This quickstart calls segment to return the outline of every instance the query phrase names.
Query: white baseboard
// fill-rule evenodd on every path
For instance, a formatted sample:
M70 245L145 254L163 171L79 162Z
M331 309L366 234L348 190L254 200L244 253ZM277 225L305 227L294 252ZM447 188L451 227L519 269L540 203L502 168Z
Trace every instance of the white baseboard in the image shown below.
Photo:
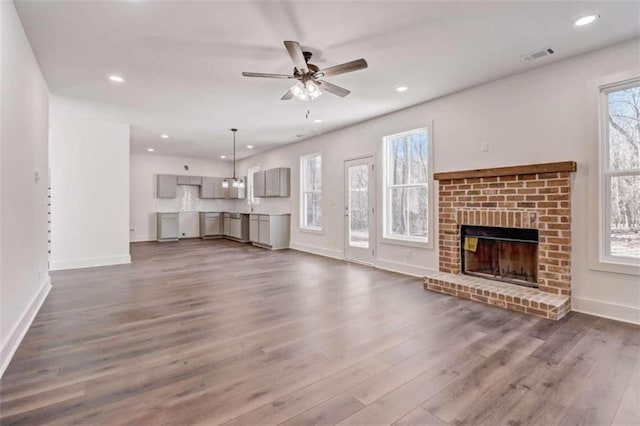
M35 317L50 291L51 287L51 280L48 275L32 300L23 313L20 319L15 325L0 349L0 378L3 375L17 349L32 323Z
M374 265L376 268L386 270L393 272L409 275L417 277L423 277L429 272L433 272L437 270L428 268L384 259L376 259Z
M427 272L433 272L433 269L382 259L375 259L373 266L376 268L398 273L419 277L425 276ZM292 242L289 248L308 253L341 260L345 260L342 252L338 250L334 250Z
M634 324L640 324L640 308L632 306L610 303L587 298L572 296L571 307L572 311L583 313Z
M146 236L140 236L136 237L131 237L130 239L130 243L139 242L147 242L156 241L157 239L156 237Z
M94 258L90 258L67 260L52 260L50 263L50 270L60 270L84 268L93 267L114 265L131 263L131 259L130 255L119 255L117 256L113 256Z
M320 247L303 244L292 242L290 244L290 248L295 250L318 255L332 258L340 260L344 260L344 256L342 251L338 250L328 249Z

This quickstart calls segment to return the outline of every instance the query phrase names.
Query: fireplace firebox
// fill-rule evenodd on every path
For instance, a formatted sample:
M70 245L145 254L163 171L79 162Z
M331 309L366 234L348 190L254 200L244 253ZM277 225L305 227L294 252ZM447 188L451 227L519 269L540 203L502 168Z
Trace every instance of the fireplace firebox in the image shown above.
M538 287L537 281L538 275L538 245L539 237L537 229L512 228L462 225L461 230L461 257L462 273L530 287Z

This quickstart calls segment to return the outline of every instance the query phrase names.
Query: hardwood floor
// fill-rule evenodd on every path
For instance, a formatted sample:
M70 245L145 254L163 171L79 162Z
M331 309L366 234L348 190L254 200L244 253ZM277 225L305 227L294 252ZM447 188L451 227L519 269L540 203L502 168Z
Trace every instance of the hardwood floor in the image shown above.
M293 251L272 252L224 240L188 240L175 243L139 243L131 245L133 264L53 273L53 288L0 383L0 424L219 424L248 425L271 424L303 425L328 424L469 425L640 424L640 327L574 313L557 323L423 290L419 279Z

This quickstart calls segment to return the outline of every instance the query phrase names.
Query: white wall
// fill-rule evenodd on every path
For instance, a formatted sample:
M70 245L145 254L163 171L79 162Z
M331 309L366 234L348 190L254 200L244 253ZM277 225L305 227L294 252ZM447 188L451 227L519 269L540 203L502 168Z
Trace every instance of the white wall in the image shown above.
M66 269L125 263L129 263L129 124L97 120L83 108L75 108L72 102L51 98L51 146L52 228L51 269Z
M0 376L5 369L50 288L47 260L47 153L48 127L48 90L12 2L0 2L1 71L0 148L0 241ZM35 170L40 172L41 180L35 181Z
M184 238L199 237L198 211L222 211L237 210L243 208L242 202L227 200L201 200L198 196L198 187L179 185L177 199L156 199L156 174L169 174L219 177L230 176L232 172L232 164L223 161L166 156L151 153L147 154L131 154L130 163L130 241L150 241L156 239L156 212L180 211L180 229ZM184 168L185 164L190 168L187 172Z
M240 170L245 173L247 168L258 165L262 168L283 166L292 168L292 198L285 200L264 199L259 209L292 212L292 247L341 258L343 254L343 161L348 158L370 153L377 156L378 183L382 175L381 141L383 136L421 127L433 120L434 168L435 172L571 160L578 161L578 172L572 176L573 190L572 243L573 303L574 309L633 322L640 322L640 280L638 276L603 272L590 269L588 254L589 234L597 231L586 212L591 209L598 190L589 177L597 172L597 108L595 101L593 81L610 74L640 67L640 39L631 41L506 78L366 122L291 145L241 161ZM321 235L303 232L299 228L299 156L318 151L323 155L323 203L324 231ZM382 232L381 215L378 215L378 237L376 266L418 275L438 267L437 243L434 249L409 248L380 242ZM481 141L489 141L489 152L480 152ZM379 185L377 201L379 213L382 207ZM437 236L437 220L433 227Z

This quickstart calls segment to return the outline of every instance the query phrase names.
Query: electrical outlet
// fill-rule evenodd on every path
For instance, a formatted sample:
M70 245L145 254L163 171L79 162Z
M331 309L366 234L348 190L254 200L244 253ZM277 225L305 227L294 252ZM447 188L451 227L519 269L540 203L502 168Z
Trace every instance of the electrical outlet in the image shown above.
M489 143L486 141L482 141L481 144L481 151L484 152L488 152L489 150Z
M412 250L410 249L405 249L405 257L407 258L411 258L412 254Z

